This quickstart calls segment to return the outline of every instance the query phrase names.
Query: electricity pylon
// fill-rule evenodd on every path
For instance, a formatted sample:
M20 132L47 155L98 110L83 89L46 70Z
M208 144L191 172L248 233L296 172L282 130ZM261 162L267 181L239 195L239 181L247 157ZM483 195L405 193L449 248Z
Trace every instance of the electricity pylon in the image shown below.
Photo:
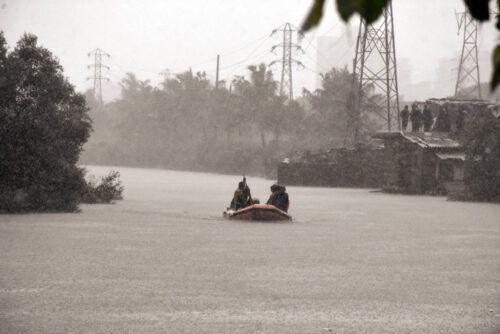
M399 100L396 58L392 4L390 0L383 12L383 21L379 23L369 24L362 18L360 24L353 67L353 99L351 108L350 131L355 143L359 142L361 130L361 114L374 114L384 121L386 127L389 132L400 129L399 114Z
M455 97L482 98L481 94L477 42L477 23L468 12L463 12L459 13L455 13L457 21L459 34L463 25L463 31L464 37L455 91Z
M88 68L94 67L94 75L86 78L88 80L93 79L93 94L100 107L103 105L102 90L102 80L109 81L109 78L102 76L102 67L109 70L109 66L102 64L102 56L110 57L110 55L98 48L88 53L89 58L92 54L94 57L94 64L88 66Z
M300 67L304 65L301 62L293 58L293 49L297 52L303 52L302 48L297 44L293 42L293 37L294 33L301 34L300 30L289 23L285 23L285 24L276 29L273 30L271 36L276 36L279 32L283 32L283 39L282 44L276 45L272 47L271 52L273 52L277 48L282 48L282 59L273 61L269 65L271 66L277 63L281 63L282 67L280 86L280 95L287 96L288 100L293 100L293 84L292 65L295 64Z

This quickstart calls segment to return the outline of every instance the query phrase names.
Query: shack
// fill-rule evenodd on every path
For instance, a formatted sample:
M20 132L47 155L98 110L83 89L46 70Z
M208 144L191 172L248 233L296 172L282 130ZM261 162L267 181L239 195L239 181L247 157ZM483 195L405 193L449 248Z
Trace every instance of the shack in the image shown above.
M457 189L463 180L465 155L464 150L456 139L450 137L449 133L418 132L420 133L384 132L374 134L373 138L384 139L384 164L383 189L387 191L420 194L446 194L450 186L454 185Z
M479 113L490 113L498 118L500 114L500 108L498 103L482 100L462 100L447 98L443 99L427 99L426 104L430 107L433 117L433 123L432 132L387 132L375 133L372 137L384 140L385 154L384 179L382 188L387 191L396 192L422 194L446 194L451 198L460 198L466 191L464 181L465 149L458 140L462 134L465 117L472 119ZM444 111L445 117L440 120L440 115Z

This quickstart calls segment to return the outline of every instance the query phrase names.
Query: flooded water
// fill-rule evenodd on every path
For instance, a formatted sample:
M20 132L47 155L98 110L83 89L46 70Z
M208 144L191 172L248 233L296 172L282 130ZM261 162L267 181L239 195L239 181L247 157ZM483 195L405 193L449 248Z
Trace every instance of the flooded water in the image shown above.
M55 333L324 333L379 333L394 332L417 333L498 333L500 328L500 205L451 202L442 197L389 195L362 189L287 187L291 203L289 211L294 222L262 223L222 220L222 211L226 208L241 177L148 169L117 168L121 173L125 188L124 199L113 205L81 205L82 212L75 214L0 215L0 333ZM272 181L247 176L253 196L266 202ZM93 174L106 174L110 167L88 167Z

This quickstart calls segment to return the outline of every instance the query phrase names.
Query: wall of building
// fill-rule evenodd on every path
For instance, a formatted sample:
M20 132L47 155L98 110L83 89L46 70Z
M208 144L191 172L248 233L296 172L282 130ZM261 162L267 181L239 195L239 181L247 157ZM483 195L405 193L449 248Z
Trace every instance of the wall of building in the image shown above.
M408 141L401 138L385 139L384 179L382 188L389 192L393 192L413 194L446 194L446 187L443 185L447 182L455 181L460 175L461 167L460 162L456 160L440 160L433 149L424 148L414 143Z
M341 187L354 187L377 188L382 186L384 158L385 160L384 150L378 149L368 149L364 150L339 150L335 152L334 157L330 160L316 161L313 159L304 159L287 163L280 163L278 166L278 183L288 185L322 186Z

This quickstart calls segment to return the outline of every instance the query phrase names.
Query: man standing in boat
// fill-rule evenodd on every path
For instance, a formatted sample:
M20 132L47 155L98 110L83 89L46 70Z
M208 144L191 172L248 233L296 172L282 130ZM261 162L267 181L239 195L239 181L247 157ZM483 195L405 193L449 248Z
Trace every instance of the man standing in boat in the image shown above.
M233 198L231 202L230 207L232 209L238 210L239 209L244 208L252 204L252 200L250 190L246 182L246 178L244 176L243 181L239 182L238 187L235 191L234 194Z

